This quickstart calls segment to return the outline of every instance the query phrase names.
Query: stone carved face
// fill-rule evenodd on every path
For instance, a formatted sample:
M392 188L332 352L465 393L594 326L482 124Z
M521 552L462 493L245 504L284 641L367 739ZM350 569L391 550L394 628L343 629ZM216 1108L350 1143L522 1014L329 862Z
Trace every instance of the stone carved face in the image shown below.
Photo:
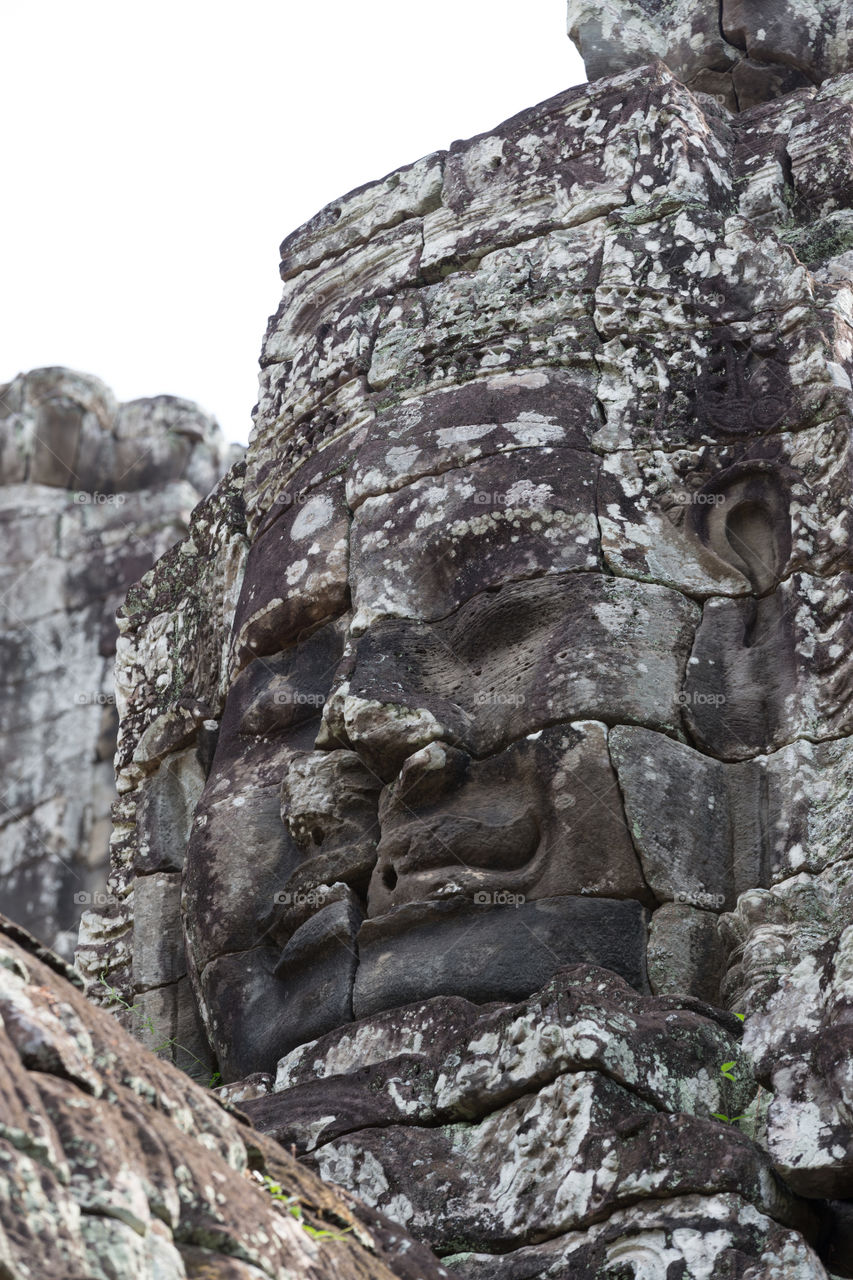
M595 211L620 168L618 112L626 89L590 88L450 155L433 235L451 265L427 270L431 209L349 235L355 219L390 198L382 185L285 245L285 299L268 335L258 437L249 461L256 502L253 541L232 633L233 680L186 860L184 914L191 967L225 1075L270 1068L283 1052L353 1018L443 992L481 1001L522 997L563 964L585 959L614 970L637 986L715 997L720 966L715 913L734 906L737 894L834 861L841 840L812 779L846 776L850 466L849 410L835 341L812 317L834 290L745 217L684 205L682 190L728 190L721 172L741 162L698 126L691 96L668 83L653 88L669 111L652 154L667 155L667 130L687 141L672 169L631 169L635 200L670 192L651 221ZM537 203L522 243L482 252L476 191L501 156L491 208L536 188L548 154L556 187L587 203L578 226L556 231ZM598 176L576 169L570 182L553 157L570 151L606 110L611 128ZM672 961L673 914L693 959ZM751 164L758 133L746 138L743 164ZM418 185L406 170L394 191Z

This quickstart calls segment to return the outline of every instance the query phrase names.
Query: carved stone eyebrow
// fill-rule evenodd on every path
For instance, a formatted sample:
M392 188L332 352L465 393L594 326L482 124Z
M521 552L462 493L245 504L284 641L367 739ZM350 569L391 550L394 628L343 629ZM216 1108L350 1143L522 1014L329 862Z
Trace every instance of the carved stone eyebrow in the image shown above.
M717 96L732 110L741 110L800 89L818 84L849 69L853 63L853 22L847 5L829 0L697 0L568 0L568 29L584 60L590 82L659 60L691 89Z

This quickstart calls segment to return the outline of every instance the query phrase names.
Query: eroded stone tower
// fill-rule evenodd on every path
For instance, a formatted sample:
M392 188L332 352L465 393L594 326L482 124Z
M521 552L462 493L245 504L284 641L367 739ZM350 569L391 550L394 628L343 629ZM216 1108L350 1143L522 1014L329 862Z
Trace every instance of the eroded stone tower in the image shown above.
M118 908L84 926L81 961L144 1004L160 1029L216 1063L256 1122L399 1221L464 1277L817 1276L853 1273L847 1228L853 1144L849 951L851 916L851 378L853 97L846 4L637 3L573 4L569 16L593 81L341 198L283 242L283 300L264 337L259 405L247 459L198 512L190 536L129 594L119 647L120 785L111 879Z

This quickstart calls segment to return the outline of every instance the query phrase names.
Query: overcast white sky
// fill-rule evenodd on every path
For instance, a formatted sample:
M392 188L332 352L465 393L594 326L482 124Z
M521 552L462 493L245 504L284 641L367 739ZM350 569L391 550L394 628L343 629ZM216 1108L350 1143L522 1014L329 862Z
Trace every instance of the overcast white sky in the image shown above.
M4 140L0 306L0 382L36 366L62 364L99 375L123 400L162 393L187 396L218 417L229 439L246 440L256 391L257 358L266 319L279 302L278 245L285 235L338 195L454 140L489 129L514 113L583 80L583 66L565 34L564 0L360 0L243 0L242 4L166 0L8 0L4 8L4 65L0 85Z

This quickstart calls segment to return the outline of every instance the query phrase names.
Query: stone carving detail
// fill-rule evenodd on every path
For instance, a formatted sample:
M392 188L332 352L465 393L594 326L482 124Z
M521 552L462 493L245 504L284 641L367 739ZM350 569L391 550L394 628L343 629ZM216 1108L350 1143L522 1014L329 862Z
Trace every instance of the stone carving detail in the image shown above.
M717 435L750 435L773 429L792 412L792 397L784 365L771 358L758 356L736 340L720 335L706 367L697 379L696 390L699 421Z
M849 138L853 100L842 6L811 6L822 23L806 56L780 21L761 29L751 6L694 7L640 3L596 6L603 77L340 199L282 245L283 301L266 334L255 429L246 460L197 511L188 539L128 598L118 656L123 705L112 911L85 921L80 964L143 1001L157 1026L182 1027L259 1119L308 1149L325 1175L357 1189L472 1276L623 1275L673 1266L686 1275L822 1276L812 1244L836 1275L851 1274L845 1010L850 739L851 407L853 280ZM727 1105L697 1102L661 1034L648 1074L681 1082L669 1101L591 1063L600 1040L632 1057L637 1023L579 1036L590 1009L567 1003L552 1021L581 1038L556 1071L533 1052L525 1084L506 1086L474 1044L503 1045L489 1018L541 1019L547 984L581 981L598 1000L669 1026L688 1014L733 1035L745 1015L744 1056L728 1040L694 1068L710 1081L724 1060L742 1062L750 1096ZM472 1110L438 1100L458 1062L481 1092ZM150 947L156 923L181 919L186 951ZM550 1209L504 1154L525 1144ZM182 851L154 817L175 802ZM445 1056L421 1053L441 1024ZM608 41L631 53L614 69ZM782 5L795 27L806 6ZM698 1178L695 1151L714 1153Z
M82 909L106 889L111 806L115 797L113 765L117 726L112 668L117 634L114 615L127 590L186 531L193 506L207 494L226 466L226 450L218 425L194 404L168 395L119 405L107 387L95 378L57 367L24 373L0 389L0 541L3 565L0 586L0 643L3 655L0 718L2 733L3 795L0 810L0 856L4 910L68 957L72 953Z

